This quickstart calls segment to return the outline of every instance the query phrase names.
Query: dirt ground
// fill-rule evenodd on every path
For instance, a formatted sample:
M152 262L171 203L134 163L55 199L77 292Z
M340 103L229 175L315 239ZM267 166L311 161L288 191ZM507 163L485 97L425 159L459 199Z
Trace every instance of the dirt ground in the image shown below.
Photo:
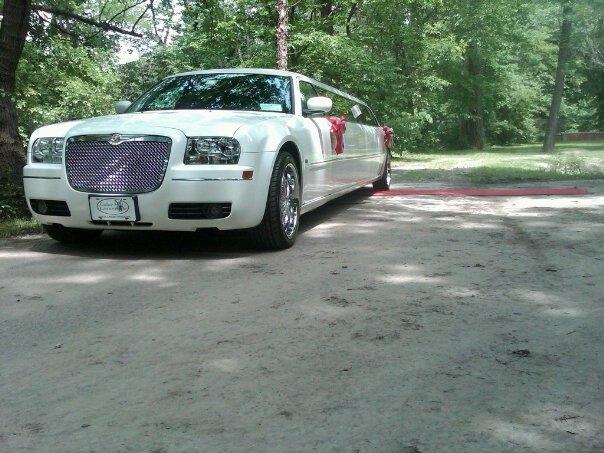
M200 451L331 451L355 452L530 451L602 451L604 447L604 337L603 333L604 271L604 183L580 182L594 192L588 196L504 198L368 197L368 191L357 192L303 217L303 232L295 248L277 253L257 253L240 234L106 234L92 247L65 247L39 236L0 241L0 451L60 452L115 451L179 452Z

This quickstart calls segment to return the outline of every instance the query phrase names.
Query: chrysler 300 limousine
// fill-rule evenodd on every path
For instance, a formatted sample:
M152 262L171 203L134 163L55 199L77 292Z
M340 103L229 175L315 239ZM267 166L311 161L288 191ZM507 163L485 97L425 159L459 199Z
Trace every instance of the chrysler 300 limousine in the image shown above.
M249 229L253 238L266 248L280 249L292 246L297 236L301 215L335 198L371 183L378 189L387 190L390 184L390 156L388 148L392 135L390 128L381 127L372 110L362 101L337 89L296 73L275 70L235 69L194 71L166 77L134 102L121 101L116 104L117 114L45 126L35 131L30 138L24 175L25 193L30 210L51 237L62 242L92 241L105 230L150 230L193 231L209 228L224 230Z

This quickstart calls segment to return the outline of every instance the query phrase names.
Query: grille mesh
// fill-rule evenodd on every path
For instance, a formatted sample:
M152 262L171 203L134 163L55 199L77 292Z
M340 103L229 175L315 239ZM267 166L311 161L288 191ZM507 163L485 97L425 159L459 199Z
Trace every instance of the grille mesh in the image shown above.
M125 141L116 145L111 145L108 141L92 140L75 140L68 143L65 154L66 171L69 183L76 190L86 192L111 193L144 193L154 191L161 185L166 171L171 145L170 141Z

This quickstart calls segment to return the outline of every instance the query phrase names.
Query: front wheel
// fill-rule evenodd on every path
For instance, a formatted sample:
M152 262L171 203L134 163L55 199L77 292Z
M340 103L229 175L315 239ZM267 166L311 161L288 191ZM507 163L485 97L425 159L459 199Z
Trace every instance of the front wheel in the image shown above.
M391 158L390 153L388 150L384 168L383 172L380 178L373 183L373 188L376 190L384 190L386 191L390 189L391 179Z
M298 233L300 216L301 194L299 171L296 161L289 152L281 152L278 156L271 177L265 211L261 224L252 230L252 237L263 248L276 250L290 248L294 243Z
M45 232L53 239L59 242L69 244L80 244L89 242L99 237L103 230L89 229L68 228L57 224L53 224L51 225L43 225Z

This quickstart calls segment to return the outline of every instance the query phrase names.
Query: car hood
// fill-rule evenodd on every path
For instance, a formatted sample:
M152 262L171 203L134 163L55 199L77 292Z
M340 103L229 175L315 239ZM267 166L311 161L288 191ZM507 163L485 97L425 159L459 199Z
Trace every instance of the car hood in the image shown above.
M176 111L153 111L132 113L99 117L89 119L78 122L68 131L69 136L102 133L140 133L140 130L148 130L152 128L170 128L180 130L188 137L197 136L227 136L232 137L241 126L252 126L268 120L288 117L284 114L265 112L217 111L209 110L180 110Z

